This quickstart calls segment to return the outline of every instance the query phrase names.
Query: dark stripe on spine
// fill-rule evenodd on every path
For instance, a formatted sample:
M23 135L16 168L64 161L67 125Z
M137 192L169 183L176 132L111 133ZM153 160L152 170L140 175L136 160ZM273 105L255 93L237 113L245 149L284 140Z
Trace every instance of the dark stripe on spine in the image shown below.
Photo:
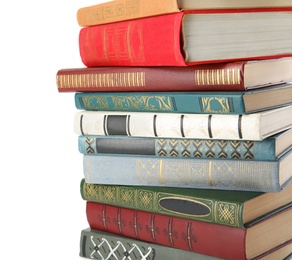
M209 137L212 138L213 138L212 134L211 125L212 115L209 115L208 118L208 129Z
M185 115L181 115L180 126L181 136L184 137L185 137L184 130L183 122L184 116Z
M154 115L153 120L153 128L154 136L158 137L157 136L156 125L156 121L157 115Z
M108 135L106 129L106 128L107 114L106 116L105 114L103 121L103 125L104 135L108 136L106 135Z
M106 128L107 134L108 136L115 135L128 135L127 128L127 115L107 115Z
M128 115L127 118L127 127L126 125L127 129L127 132L128 136L131 136L130 127L130 115Z
M82 124L83 124L83 115L81 115L80 120L80 130L82 135L84 135Z
M238 134L240 139L244 138L242 136L242 115L239 115L238 120Z

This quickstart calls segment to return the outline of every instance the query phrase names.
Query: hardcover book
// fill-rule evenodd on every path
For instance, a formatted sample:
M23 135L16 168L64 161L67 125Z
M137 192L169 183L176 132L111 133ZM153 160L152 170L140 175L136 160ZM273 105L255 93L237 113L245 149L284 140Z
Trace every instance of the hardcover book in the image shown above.
M284 188L292 179L292 150L275 161L254 161L235 159L201 159L179 158L161 158L153 157L149 158L133 156L88 155L83 155L83 172L87 183L126 185L141 185L190 188L205 189L256 191L269 192L278 192Z
M90 228L108 232L127 237L193 252L217 257L225 259L259 259L264 255L274 252L278 248L289 245L292 240L292 234L291 230L292 222L292 208L291 204L284 207L250 224L244 228L239 228L209 223L201 221L172 217L166 215L108 205L94 202L87 202L86 211L87 218Z
M255 88L287 82L292 80L291 72L292 68L292 58L286 58L270 59L251 61L240 61L225 63L207 64L185 67L168 67L164 66L148 67L123 66L113 67L70 68L58 70L56 77L57 88L59 92L124 92L130 92L153 91L157 92L168 91L242 91Z
M179 138L210 139L225 140L262 140L268 137L288 129L292 127L292 105L246 115L216 114L191 114L169 113L139 112L100 111L80 111L75 113L74 122L74 132L79 135L127 136L142 137Z
M139 137L117 136L104 136L82 135L78 136L78 149L80 153L91 155L115 155L126 156L130 155L141 156L152 156L166 158L202 158L204 159L211 158L255 160L275 160L288 150L292 148L292 128L289 129L260 141L221 140L192 139L182 138L176 138L172 139L168 138L147 138Z
M213 223L223 225L243 228L250 222L291 202L292 200L292 184L288 185L285 189L278 193L270 192L250 192L238 191L198 189L190 189L174 187L173 188L148 186L115 185L91 184L82 179L80 185L81 198L86 201L96 202L155 213Z
M103 260L108 259L114 259L121 260L125 259L140 260L172 260L184 259L207 260L219 260L220 258L195 253L190 251L182 250L140 240L98 230L88 228L81 231L80 246L80 256L85 258L94 259L99 259Z
M138 0L134 1L130 0L120 1L114 0L116 1L108 1L95 5L88 6L78 9L77 14L77 21L80 26L89 26L127 20L169 13L179 12L180 10L199 9L241 8L256 8L279 7L291 7L291 2L287 0L267 1L269 0L247 0L243 1L221 0L198 0L194 1L184 0Z
M282 85L273 86L246 91L228 92L224 91L216 92L158 92L118 92L114 93L100 92L89 93L85 92L75 94L75 104L76 108L81 110L102 111L118 111L141 112L154 112L177 113L220 114L247 114L267 110L292 104L292 84L280 84Z
M292 25L291 15L292 11L292 6L288 8L253 9L213 10L202 10L184 11L177 13L161 15L81 28L79 35L79 49L81 60L86 67L105 66L188 66L200 64L235 61L240 60L254 60L292 56L292 37L290 33Z

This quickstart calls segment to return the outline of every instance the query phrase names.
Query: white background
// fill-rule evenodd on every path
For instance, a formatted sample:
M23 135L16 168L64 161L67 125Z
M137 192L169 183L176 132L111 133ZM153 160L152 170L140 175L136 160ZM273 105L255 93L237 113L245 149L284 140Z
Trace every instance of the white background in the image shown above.
M98 0L67 0L46 1L28 0L2 1L0 18L1 22L0 40L1 110L1 183L0 194L1 201L0 222L1 242L0 260L16 259L65 260L85 259L79 257L79 241L81 229L88 228L85 211L85 202L81 198L79 186L80 182L83 177L82 166L82 155L78 152L77 136L73 131L73 118L76 111L73 93L58 93L56 85L56 74L59 69L74 67L83 67L79 54L78 37L80 28L77 22L76 15L78 8L103 2Z

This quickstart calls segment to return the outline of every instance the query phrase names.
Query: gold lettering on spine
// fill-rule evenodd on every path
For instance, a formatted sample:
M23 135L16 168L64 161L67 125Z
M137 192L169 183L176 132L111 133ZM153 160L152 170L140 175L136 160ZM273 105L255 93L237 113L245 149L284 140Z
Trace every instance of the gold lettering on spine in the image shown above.
M165 184L164 180L163 179L163 161L161 160L159 160L159 181L161 184Z
M108 55L106 47L108 46L107 43L107 37L106 37L107 35L106 28L104 28L103 33L102 40L103 38L103 47L104 45L103 50L104 56L107 61L108 61Z
M212 168L213 170L213 164L210 160L209 165L209 178L210 186L213 186L212 177L213 173Z
M132 87L130 86L144 87L146 83L145 72L131 72L127 73L114 73L92 74L87 74L57 75L56 80L58 88L81 88L104 87Z
M211 77L209 77L210 79L210 84L213 85L214 85L215 79L215 70L211 70Z
M225 76L224 70L220 70L221 78L223 86L224 85L226 85Z
M195 83L198 85L229 85L240 84L240 69L237 69L234 68L230 69L220 69L204 70L200 70L196 71L194 75Z

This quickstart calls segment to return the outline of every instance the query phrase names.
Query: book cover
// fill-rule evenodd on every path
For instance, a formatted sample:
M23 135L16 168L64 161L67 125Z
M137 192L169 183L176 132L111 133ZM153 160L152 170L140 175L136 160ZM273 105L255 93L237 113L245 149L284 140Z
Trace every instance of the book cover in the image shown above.
M291 13L292 8L272 8L274 9L248 10L229 10L181 12L118 22L81 28L79 34L79 51L82 62L86 67L107 66L190 66L198 64L203 64L241 60L254 60L292 56L292 38L289 33L292 25ZM273 18L273 22L263 29L262 25ZM260 33L261 37L257 37Z
M187 113L210 114L248 114L260 111L263 111L292 104L292 84L283 84L279 85L261 88L254 90L231 92L224 91L216 92L182 92L117 92L112 93L102 92L90 92L75 93L74 99L76 108L81 110L102 111L118 111L141 112Z
M99 230L162 245L225 259L255 259L263 254L273 252L275 249L292 240L292 233L286 228L292 226L292 209L291 204L245 228L239 228L180 218L154 213L103 204L92 202L87 202L86 209L86 213L89 225L93 229Z
M260 141L220 140L195 139L179 138L147 138L139 137L117 136L104 136L82 135L78 136L78 149L80 153L91 155L115 155L126 156L130 155L141 156L152 156L166 158L202 158L204 159L211 158L257 160L275 160L288 150L292 148L292 128Z
M291 72L292 68L292 58L281 58L277 59L273 59L250 61L238 61L226 63L221 63L207 64L184 67L159 66L153 67L120 66L114 67L90 67L61 69L57 71L56 78L57 87L59 92L123 92L131 92L152 91L156 92L169 91L241 91L274 84L284 83L292 80Z
M91 184L82 179L80 185L80 191L82 200L102 203L129 208L143 210L149 212L190 219L230 226L243 228L248 223L291 202L292 196L292 184L288 185L285 189L278 193L270 192L251 192L224 190L194 189L190 189L174 187L170 188L165 187L120 185Z
M96 25L101 24L111 23L119 21L135 19L143 17L153 16L161 14L180 12L177 4L177 0L137 0L133 1L133 0L118 1L109 1L95 5L87 6L77 9L77 21L80 26L84 27Z
M225 140L254 140L252 141L262 140L268 137L288 129L292 127L292 105L246 115L216 114L196 114L166 113L140 112L98 111L80 111L75 113L74 122L74 132L79 135L127 136L142 137L179 138L210 139Z
M80 256L85 258L94 259L114 259L153 260L157 259L162 260L192 259L201 260L219 260L220 258L199 254L192 252L169 247L158 244L146 242L142 240L135 239L112 233L87 228L81 231L80 246Z
M184 0L132 0L118 1L107 1L106 2L94 5L82 7L77 12L77 21L79 25L83 27L96 25L116 22L126 20L128 20L157 15L178 12L182 10L207 9L255 8L287 7L291 7L291 2L288 0L269 1L265 0L246 0L242 2L230 0L198 0L194 1Z
M83 172L87 183L126 185L142 185L206 189L255 191L270 192L279 192L292 178L292 150L277 160L271 161L257 161L234 159L205 159L173 158L141 157L133 156L89 155L83 155Z

